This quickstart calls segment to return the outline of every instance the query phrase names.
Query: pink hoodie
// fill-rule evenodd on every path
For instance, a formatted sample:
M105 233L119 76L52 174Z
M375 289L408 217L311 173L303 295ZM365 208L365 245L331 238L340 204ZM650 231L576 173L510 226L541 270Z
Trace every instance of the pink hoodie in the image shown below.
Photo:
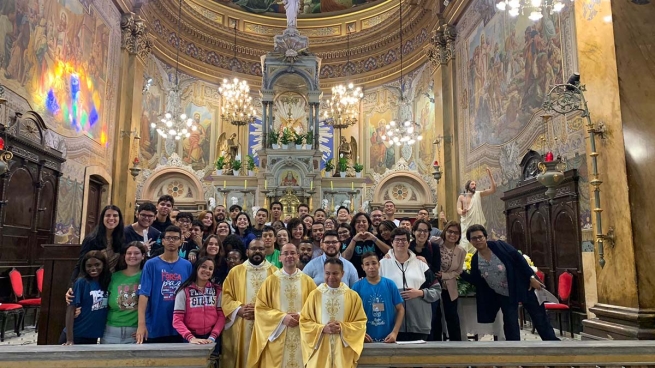
M221 333L225 324L225 317L221 308L221 287L208 282L203 291L194 284L187 287L176 295L173 318L173 326L184 339L188 341L195 337L207 335L215 340Z

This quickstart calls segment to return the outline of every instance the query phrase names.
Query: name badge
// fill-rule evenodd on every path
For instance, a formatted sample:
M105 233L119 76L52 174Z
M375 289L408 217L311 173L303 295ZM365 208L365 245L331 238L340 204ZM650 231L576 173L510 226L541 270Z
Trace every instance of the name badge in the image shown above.
M383 312L385 309L384 304L382 303L373 303L373 311L376 312Z

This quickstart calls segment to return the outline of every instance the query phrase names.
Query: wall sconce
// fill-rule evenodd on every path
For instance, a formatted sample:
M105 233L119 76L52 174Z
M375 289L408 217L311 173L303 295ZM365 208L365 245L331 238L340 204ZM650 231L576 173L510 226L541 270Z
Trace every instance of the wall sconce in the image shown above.
M440 157L440 147L442 142L448 142L452 144L452 135L447 136L439 135L439 137L438 135L433 143L433 144L437 145L437 158L433 163L433 169L434 167L435 171L433 174L433 176L437 182L438 184L443 174L443 172L440 167L438 160Z
M546 96L543 107L546 111L553 111L563 115L576 111L582 111L582 118L586 118L587 122L586 126L589 133L590 147L591 151L589 155L591 158L592 168L590 184L594 187L594 204L593 211L595 214L596 225L595 238L598 245L599 265L603 268L606 262L604 258L604 243L607 242L613 247L615 243L614 234L614 230L610 227L607 234L604 234L602 228L602 212L599 187L603 183L599 178L597 158L599 154L596 149L596 135L605 138L605 130L603 126L596 127L591 120L589 111L586 100L583 93L586 89L585 86L580 84L580 73L573 73L565 84L558 84L552 87Z
M136 182L136 178L142 170L139 166L138 166L140 162L138 158L136 156L133 162L133 166L130 168L129 169L130 173L133 177L133 181L134 179Z
M433 164L433 169L434 167L435 171L433 174L433 176L437 182L438 184L443 174L443 173L437 160L435 160Z

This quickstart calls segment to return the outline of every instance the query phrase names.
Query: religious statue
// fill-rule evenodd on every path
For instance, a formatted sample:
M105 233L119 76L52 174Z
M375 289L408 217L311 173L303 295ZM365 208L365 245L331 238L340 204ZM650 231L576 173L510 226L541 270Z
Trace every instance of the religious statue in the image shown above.
M298 182L292 171L287 171L285 176L281 183L282 186L298 186Z
M229 152L228 154L230 155L231 161L235 160L239 158L239 143L237 139L237 134L233 133L227 141Z
M293 29L297 28L297 17L300 10L300 0L282 0L282 4L284 5L286 13L287 23L287 29L293 28Z
M355 162L352 155L357 153L357 144L356 140L352 136L350 142L348 142L347 138L342 135L340 139L339 152L339 157L346 158L348 163L347 176L350 177L354 177L355 173L353 167Z

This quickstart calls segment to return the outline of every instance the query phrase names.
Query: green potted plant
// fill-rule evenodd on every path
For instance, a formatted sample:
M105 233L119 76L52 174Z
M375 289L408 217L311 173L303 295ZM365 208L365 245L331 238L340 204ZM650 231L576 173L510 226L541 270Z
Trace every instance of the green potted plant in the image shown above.
M278 149L280 148L279 143L279 132L272 129L268 134L268 139L271 145L272 149Z
M354 171L356 172L356 176L357 178L361 178L362 176L362 171L364 167L363 165L359 163L355 163L353 166Z
M242 166L242 164L241 160L234 160L232 163L233 176L234 175L238 175L240 170Z
M303 142L305 138L306 137L302 134L299 134L294 132L294 139L296 147L296 149L300 150L303 149Z
M325 173L331 173L334 169L334 167L333 158L331 158L325 162Z
M246 158L246 164L249 176L254 176L255 163L254 158L252 155L247 155Z
M310 150L312 149L314 139L314 135L313 131L309 130L305 136L305 149Z
M340 157L338 163L338 167L340 175L341 178L346 177L346 173L348 166L348 162L347 158L343 157Z
M218 158L215 163L216 173L218 175L222 175L223 169L225 165L225 158L222 156Z
M282 146L282 149L288 149L288 144L294 141L293 133L287 128L284 128L283 133L282 131L280 142Z

